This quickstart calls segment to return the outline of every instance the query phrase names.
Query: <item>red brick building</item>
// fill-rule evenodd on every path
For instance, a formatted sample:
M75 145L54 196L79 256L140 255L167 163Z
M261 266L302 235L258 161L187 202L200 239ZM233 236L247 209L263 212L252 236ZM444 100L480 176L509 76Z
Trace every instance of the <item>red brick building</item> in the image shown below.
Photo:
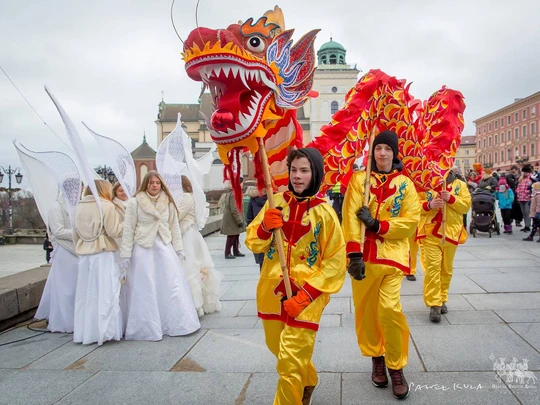
M141 145L133 151L131 153L135 166L137 178L137 187L139 187L141 181L144 177L148 171L156 170L156 165L155 160L156 152L150 147L146 141L146 136L143 136L143 141Z
M481 163L486 167L508 169L514 164L530 163L534 166L540 166L539 135L540 103L540 91L525 98L515 100L515 102L496 111L475 120L476 130L476 161Z

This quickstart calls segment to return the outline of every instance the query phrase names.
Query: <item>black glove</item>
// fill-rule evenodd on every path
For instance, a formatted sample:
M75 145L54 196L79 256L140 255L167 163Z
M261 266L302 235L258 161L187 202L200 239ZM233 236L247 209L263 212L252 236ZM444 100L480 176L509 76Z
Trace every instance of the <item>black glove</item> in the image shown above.
M243 223L238 223L237 222L238 228L242 228L243 227Z
M355 280L360 281L365 278L365 264L363 260L363 253L353 253L349 258L349 264L347 270L348 272Z
M357 218L363 222L366 226L367 230L374 232L378 232L379 228L379 222L377 219L373 218L370 212L368 207L364 206L358 211L357 216Z

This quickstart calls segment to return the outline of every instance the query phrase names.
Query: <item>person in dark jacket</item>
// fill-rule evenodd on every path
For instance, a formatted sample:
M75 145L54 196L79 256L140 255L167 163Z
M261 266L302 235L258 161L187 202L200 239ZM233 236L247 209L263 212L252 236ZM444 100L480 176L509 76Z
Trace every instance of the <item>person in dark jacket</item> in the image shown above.
M225 259L234 259L237 257L244 257L245 255L239 251L240 246L239 237L241 233L245 232L245 228L244 217L242 213L236 205L234 194L231 188L228 192L223 195L220 199L219 205L223 211L222 223L220 233L227 236L225 248ZM243 178L240 178L240 186L242 188Z
M520 176L519 169L517 165L513 165L510 170L510 173L506 174L506 182L508 183L508 187L513 191L514 196L516 196L516 190L518 182ZM523 219L523 215L520 208L519 203L515 197L514 199L511 212L512 216L512 219L515 220L515 224L517 227L521 227L521 222Z
M53 246L49 239L48 234L49 233L46 233L45 238L43 245L43 249L46 251L46 263L49 264L51 259L51 254L53 250Z
M252 187L248 192L250 199L247 210L246 219L246 225L248 226L255 218L263 207L267 200L267 196L268 195L264 194L260 197L257 187ZM264 253L253 253L256 262L259 266L261 270L264 258Z

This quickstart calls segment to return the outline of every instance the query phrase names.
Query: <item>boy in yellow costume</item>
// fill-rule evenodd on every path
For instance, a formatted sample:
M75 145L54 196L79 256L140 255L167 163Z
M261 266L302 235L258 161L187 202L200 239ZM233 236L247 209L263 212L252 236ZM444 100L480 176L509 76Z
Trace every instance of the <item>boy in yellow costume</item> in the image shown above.
M388 387L387 367L392 381L393 395L400 400L408 396L409 390L403 371L408 359L409 328L400 303L400 289L404 274L409 274L410 259L408 238L412 236L418 224L420 215L420 205L413 182L400 172L404 166L398 158L398 138L394 132L384 131L375 138L371 152L374 158L370 181L371 186L368 206L363 206L366 172L362 171L354 174L351 179L345 196L343 210L343 225L349 261L348 270L352 277L353 300L355 307L355 320L358 343L363 355L372 357L372 383L378 387ZM360 243L361 221L366 225L366 238L362 253Z
M463 215L467 213L471 206L471 196L466 183L456 178L453 173L449 172L446 182L446 189L438 193L432 190L422 194L422 214L418 232L418 239L421 246L421 259L424 272L424 284L423 295L426 306L431 308L429 318L432 322L440 322L442 314L447 313L448 292L453 271L453 263L458 244L466 240L467 234L463 224ZM442 246L442 230L443 208L446 204L445 242Z
M279 376L274 404L307 405L312 404L312 395L318 383L317 372L311 360L320 319L323 311L330 299L330 295L338 292L344 283L346 259L343 234L335 211L326 201L317 197L323 176L323 158L318 150L311 148L290 151L287 159L289 170L289 191L273 195L276 208L270 209L267 202L247 230L246 246L255 253L266 253L257 290L257 303L258 315L262 320L267 347L277 358L277 369ZM272 231L279 228L283 229L285 253L294 297L286 299L283 277Z

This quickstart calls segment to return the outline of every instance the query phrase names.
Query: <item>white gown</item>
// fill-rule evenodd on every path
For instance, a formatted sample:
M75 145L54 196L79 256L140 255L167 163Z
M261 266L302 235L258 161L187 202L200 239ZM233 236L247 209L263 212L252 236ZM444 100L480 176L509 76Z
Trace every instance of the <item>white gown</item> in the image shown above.
M52 332L72 333L74 330L74 309L79 259L58 243L54 250L54 255L51 268L49 273L35 318L48 320L48 330Z
M119 300L121 283L120 282L121 274L116 252L101 252L93 255L81 255L79 261L79 271L75 304L74 342L86 344L96 343L100 345L109 340L120 340L122 337L123 323Z
M158 341L162 339L163 335L176 336L187 335L200 329L200 323L193 303L193 299L180 261L171 244L165 245L157 233L153 248L144 248L135 243L133 248L130 265L127 274L127 281L124 285L127 299L127 322L125 334L125 340L137 340Z
M220 286L223 274L216 270L208 247L203 237L197 228L195 221L195 202L192 193L185 192L182 196L178 207L184 252L186 256L186 260L182 262L189 283L195 306L199 315L200 316L221 310L220 295Z
M214 269L214 264L210 252L202 235L197 229L195 225L191 225L186 229L182 231L183 245L186 256L186 260L181 263L184 265L186 275L197 311L200 316L221 310L220 295L220 286L223 275L218 271Z

